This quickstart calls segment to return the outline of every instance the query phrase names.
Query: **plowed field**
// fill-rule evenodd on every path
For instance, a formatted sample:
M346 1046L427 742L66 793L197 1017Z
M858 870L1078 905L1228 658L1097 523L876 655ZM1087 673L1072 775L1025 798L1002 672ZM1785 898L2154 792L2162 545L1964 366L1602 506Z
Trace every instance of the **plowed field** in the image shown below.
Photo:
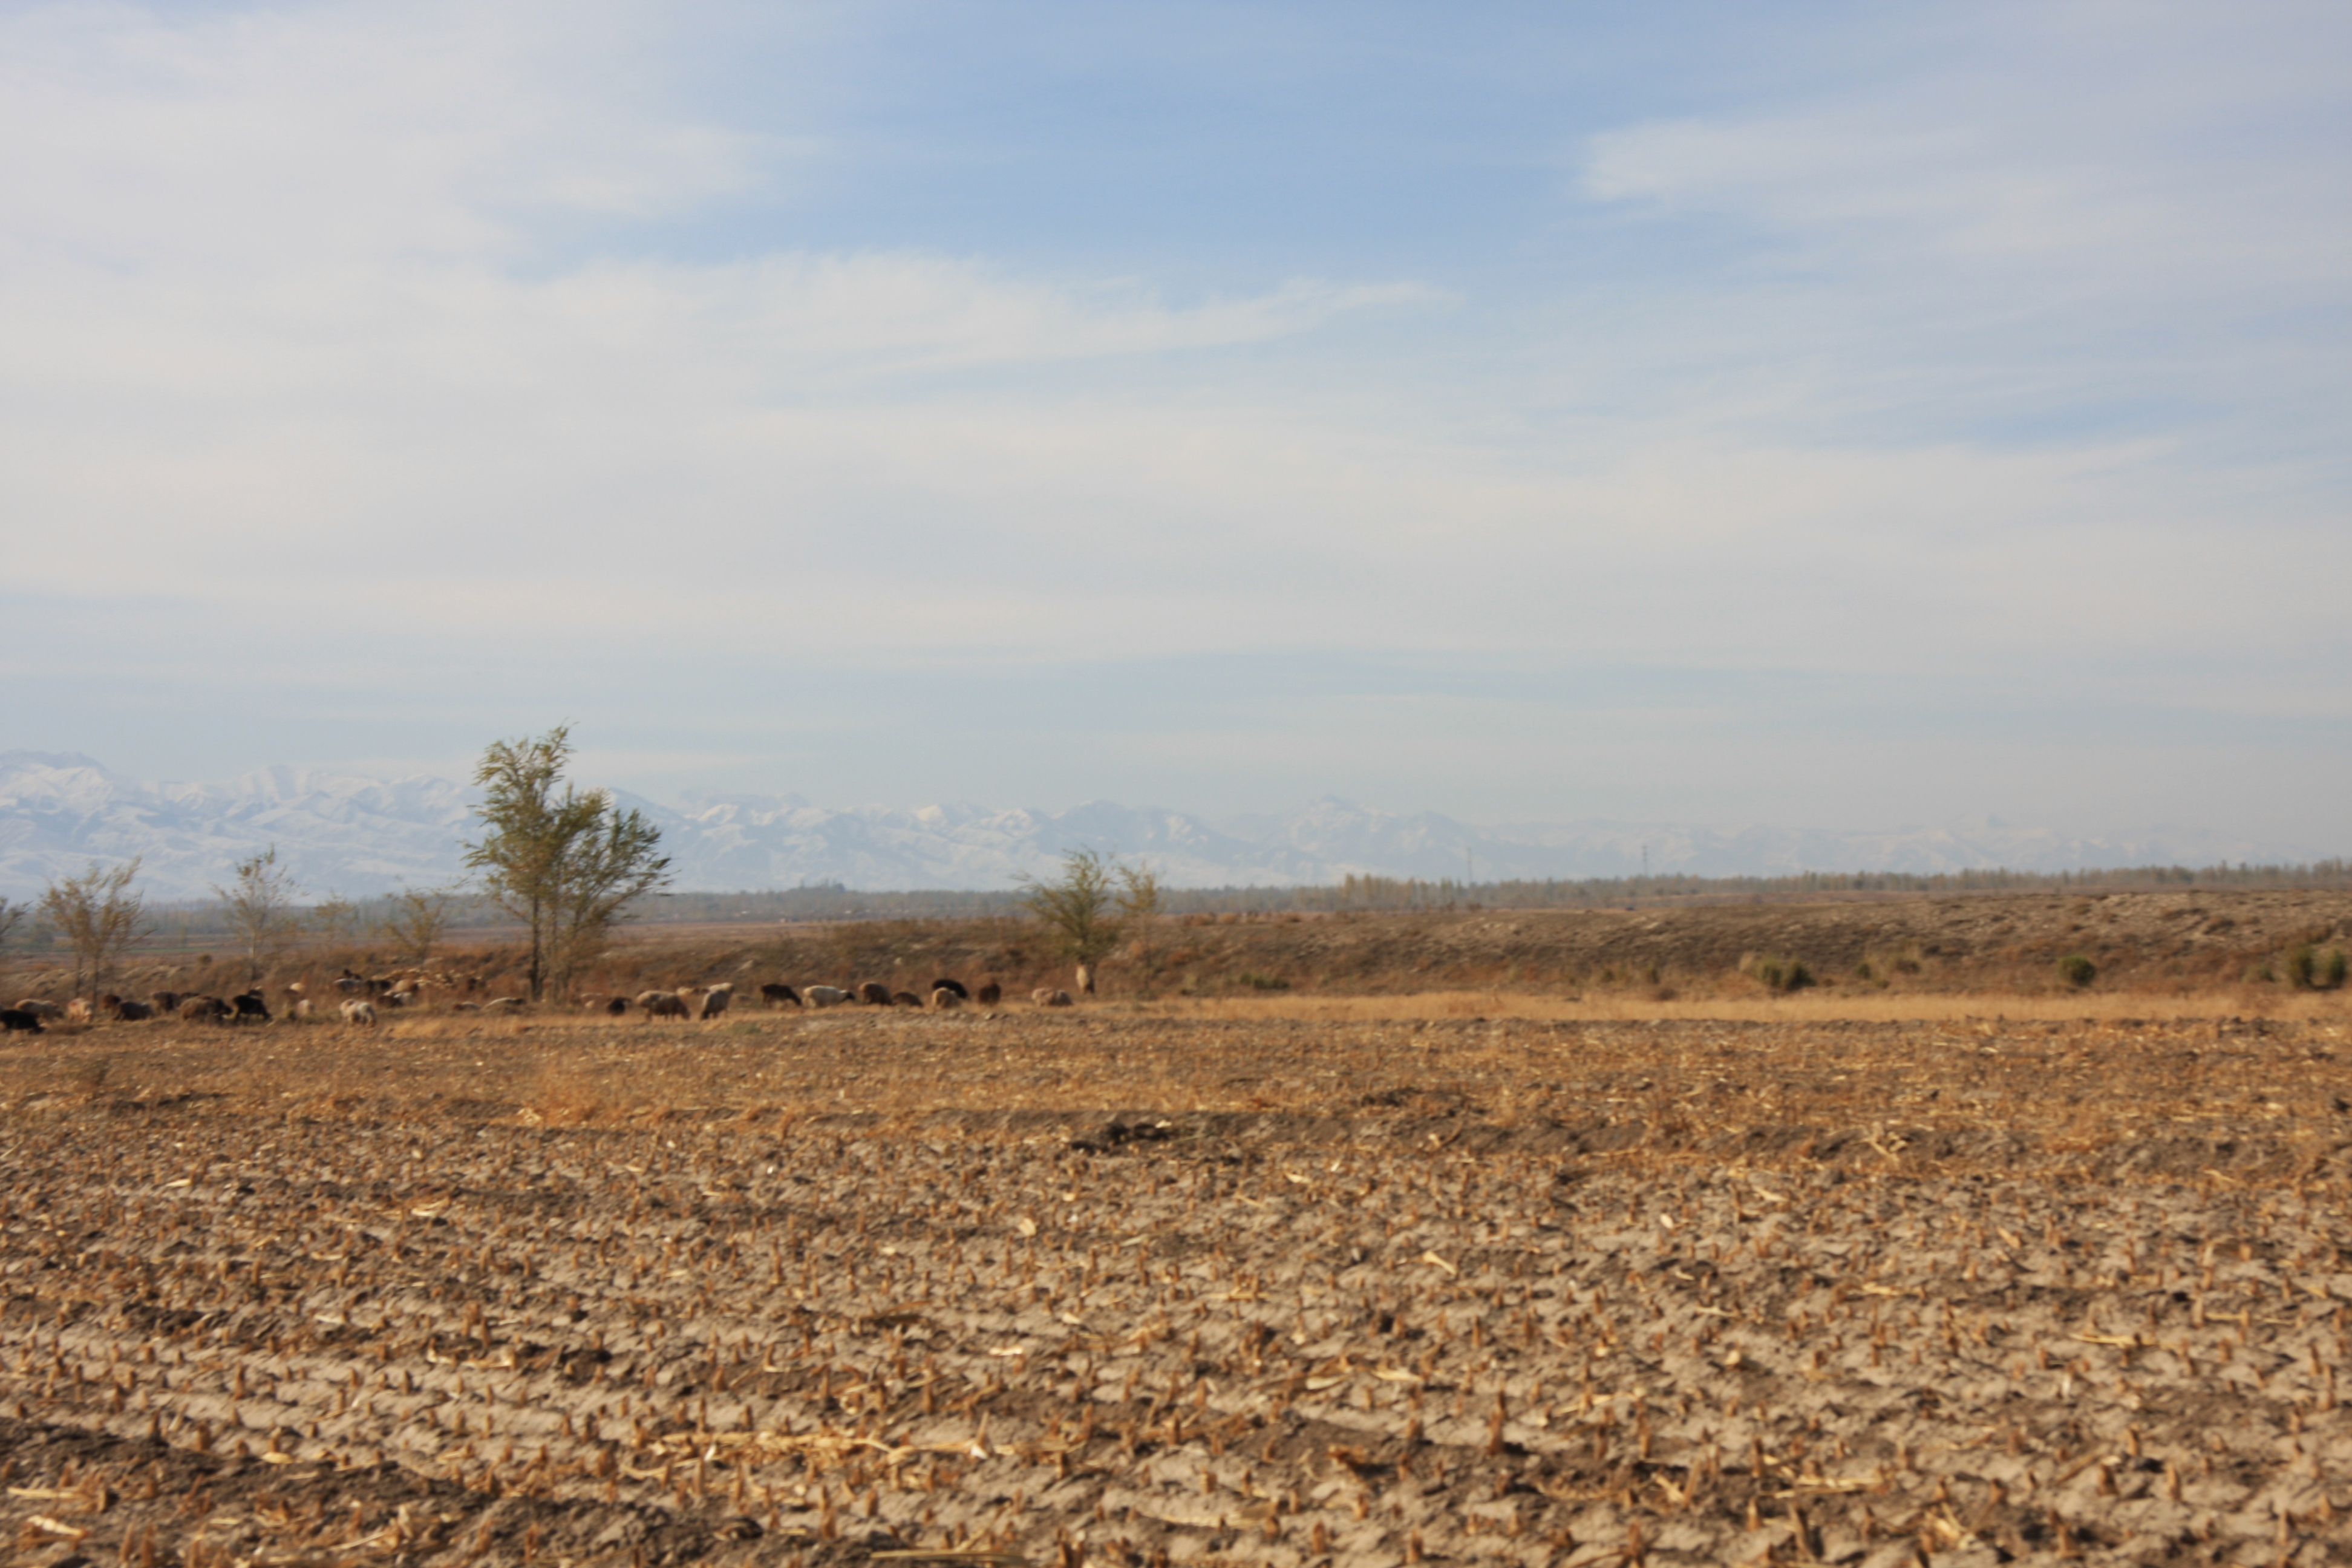
M888 1552L1014 1554L1032 1563L2209 1562L2352 1559L2352 1424L2338 1403L2352 1302L2352 1061L2327 1020L2116 1024L1192 1020L1026 1013L758 1016L693 1026L422 1019L377 1031L121 1025L0 1047L0 1505L19 1553L43 1564L861 1563Z

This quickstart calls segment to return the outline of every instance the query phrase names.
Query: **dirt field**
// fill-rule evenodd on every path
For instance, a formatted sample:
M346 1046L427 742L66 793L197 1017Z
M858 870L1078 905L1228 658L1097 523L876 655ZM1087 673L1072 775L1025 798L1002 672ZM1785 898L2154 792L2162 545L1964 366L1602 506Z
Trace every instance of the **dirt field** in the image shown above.
M2340 1562L2352 1555L2352 1426L2338 1403L2352 1296L2352 1016L2332 994L2287 1018L1843 1020L1822 1015L1608 1021L1454 1015L1455 997L1354 1018L1130 1010L751 1015L687 1026L425 1016L376 1030L116 1025L2 1046L0 1500L21 1558L42 1564L859 1563L891 1552L1016 1554L1030 1563L2220 1562Z

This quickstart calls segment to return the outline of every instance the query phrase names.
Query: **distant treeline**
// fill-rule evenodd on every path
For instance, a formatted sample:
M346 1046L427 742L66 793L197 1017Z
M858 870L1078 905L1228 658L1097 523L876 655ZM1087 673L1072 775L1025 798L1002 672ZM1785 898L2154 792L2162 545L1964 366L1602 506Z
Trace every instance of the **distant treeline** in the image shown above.
M1469 881L1349 876L1336 885L1161 889L1161 910L1170 914L1567 909L1931 895L2153 890L2352 888L2352 861L2336 858L2305 865L2116 868L2050 872L1990 869L1933 873L1802 873L1782 876L1703 877L1681 875ZM1001 917L1025 913L1019 889L871 891L829 883L782 890L669 893L646 900L633 914L642 923L756 923ZM187 947L226 939L232 931L226 911L217 900L147 906L155 945ZM398 900L387 896L314 908L312 940L368 942L395 912ZM449 905L449 935L511 926L512 919L483 899L457 896ZM39 952L55 945L55 936L36 915L9 933L5 947Z
M1337 885L1161 889L1161 908L1168 913L1587 908L1645 904L1937 894L2176 890L2195 888L2352 889L2352 860L2330 859L2299 866L2143 867L2045 873L1996 869L1933 873L1801 873L1785 876L1711 878L1679 875L1474 881L1349 876ZM790 889L667 895L642 916L655 921L816 921L976 918L1023 911L1018 890L860 891L835 883Z

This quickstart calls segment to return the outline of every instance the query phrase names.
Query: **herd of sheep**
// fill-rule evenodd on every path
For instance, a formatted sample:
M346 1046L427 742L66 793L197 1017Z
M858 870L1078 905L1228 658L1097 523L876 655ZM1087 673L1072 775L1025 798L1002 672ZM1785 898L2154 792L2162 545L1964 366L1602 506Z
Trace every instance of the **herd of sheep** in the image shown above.
M274 1016L258 986L230 997L160 991L144 1003L108 993L92 1002L79 998L63 1005L31 997L0 1012L0 1031L42 1033L46 1022L131 1021L174 1016L184 1021L222 1023L272 1022ZM869 981L849 988L768 983L758 987L764 1005L819 1008L854 1005L950 1010L969 1004L990 1008L1002 1003L1002 986L992 977L973 989L952 978L935 979L927 996ZM371 979L347 970L332 983L343 994L336 1010L346 1024L367 1027L378 1023L379 1010L413 1005L429 987L464 991L478 988L478 979L454 980L416 971ZM710 1019L727 1012L735 986L727 983L593 999L583 1005L586 1010L618 1016L641 1009L646 1019ZM314 1015L314 1002L299 981L285 987L285 1009L291 1017L309 1018ZM500 996L485 1002L457 1001L456 1009L488 1013L518 1011L528 1005L522 997ZM1074 1005L1068 991L1039 987L1030 998L1038 1006L1065 1007Z
M818 1008L854 1005L950 1010L970 1004L990 1008L1002 1003L1002 987L993 978L983 981L976 990L951 977L934 980L927 995L909 991L895 991L877 982L866 982L850 988L769 983L758 987L762 1003L769 1008L787 1006ZM619 995L590 1000L583 1005L587 1010L619 1016L641 1009L646 1018L708 1019L726 1013L736 989L731 982L705 986L685 986L672 991L648 990L633 997ZM1042 987L1032 993L1032 1001L1039 1006L1068 1006L1074 1004L1069 992Z

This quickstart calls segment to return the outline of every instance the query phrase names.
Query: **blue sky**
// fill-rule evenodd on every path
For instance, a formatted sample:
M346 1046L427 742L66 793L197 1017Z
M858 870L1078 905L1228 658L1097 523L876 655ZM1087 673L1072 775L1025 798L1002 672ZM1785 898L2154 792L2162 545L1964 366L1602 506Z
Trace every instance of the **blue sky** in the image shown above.
M1979 812L2081 829L2165 820L2344 849L2352 749L2346 629L2352 15L2327 5L0 5L0 626L7 744L86 752L137 776L214 777L272 762L460 773L486 741L571 720L594 777L663 796L695 788L793 791L824 803L1146 801L1209 813L1278 808L1325 793L1482 820L1606 817L1873 828Z

